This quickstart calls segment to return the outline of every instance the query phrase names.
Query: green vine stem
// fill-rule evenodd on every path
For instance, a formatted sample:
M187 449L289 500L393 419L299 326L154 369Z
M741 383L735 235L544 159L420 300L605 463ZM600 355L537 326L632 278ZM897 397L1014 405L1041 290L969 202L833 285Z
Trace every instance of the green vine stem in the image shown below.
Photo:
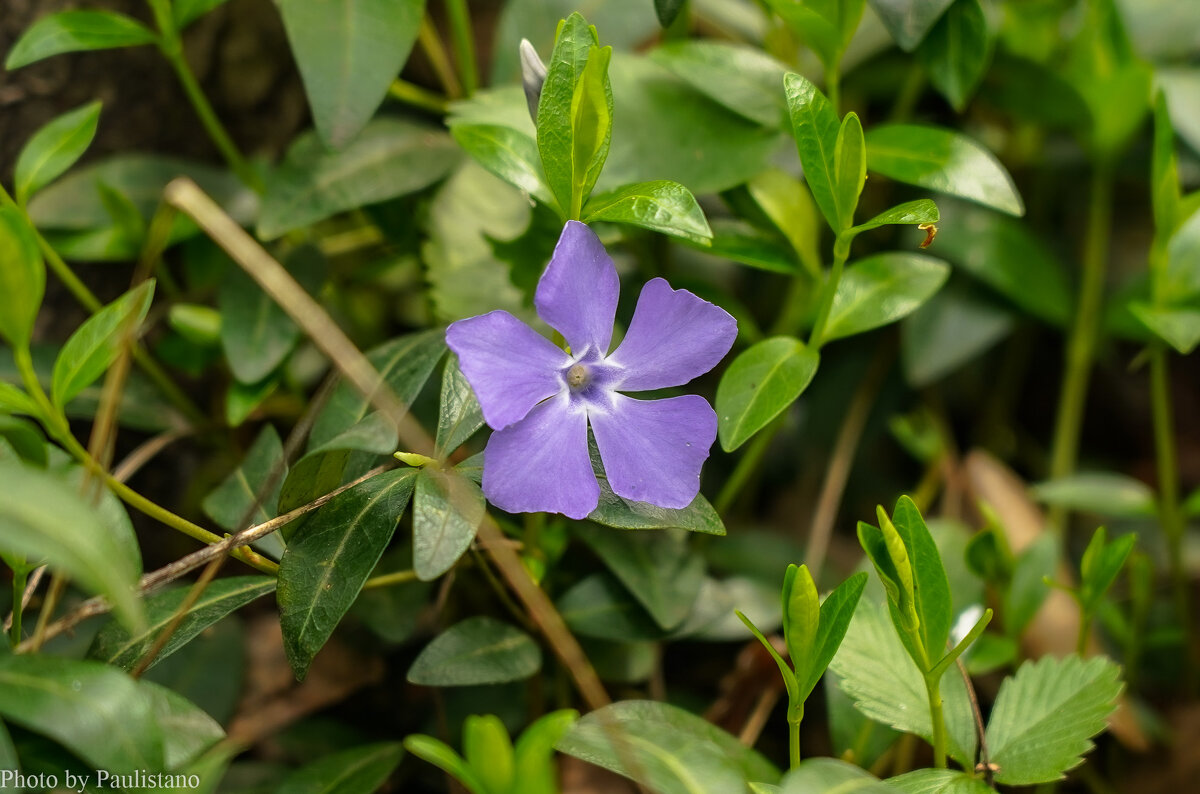
M22 634L22 618L24 593L28 578L28 570L24 564L12 568L13 577L12 586L13 597L12 618L10 633L11 646L15 648L20 643Z
M464 93L468 97L474 93L479 83L478 69L476 62L474 38L469 11L466 0L446 0L446 10L456 59Z
M1151 349L1149 362L1152 411L1157 462L1160 520L1167 540L1168 562L1178 621L1185 631L1191 634L1190 610L1187 577L1183 564L1183 540L1185 523L1179 502L1179 479L1175 446L1173 413L1170 395L1170 378L1168 352L1163 344L1157 342Z
M1055 426L1049 473L1050 479L1059 479L1072 474L1075 469L1090 374L1101 316L1112 213L1113 169L1111 160L1101 160L1096 166L1092 176L1082 263L1082 281L1074 320L1067 343L1066 358ZM1065 534L1066 510L1056 507L1049 512L1049 525L1061 535Z
M724 516L733 506L743 487L756 471L772 441L782 428L784 417L780 416L755 436L739 460L730 476L721 489L712 505L719 515Z
M808 343L809 347L814 350L819 350L824 341L823 337L832 307L833 302L849 253L849 242L843 240L840 235L834 246L833 262L827 279L822 287L819 310Z
M801 721L789 721L789 754L790 768L794 769L799 765L801 760L800 743L800 733Z
M940 682L941 672L937 671L933 674L925 674L925 682L932 723L934 762L935 768L943 769L947 767L946 757L947 735L943 709L943 703L940 691Z
M389 88L389 95L394 99L405 104L441 115L445 115L448 111L448 104L445 97L422 87L398 78L393 80Z
M430 17L426 14L422 20L418 34L418 42L424 51L446 94L451 99L460 99L463 94L462 86L452 67L438 31Z

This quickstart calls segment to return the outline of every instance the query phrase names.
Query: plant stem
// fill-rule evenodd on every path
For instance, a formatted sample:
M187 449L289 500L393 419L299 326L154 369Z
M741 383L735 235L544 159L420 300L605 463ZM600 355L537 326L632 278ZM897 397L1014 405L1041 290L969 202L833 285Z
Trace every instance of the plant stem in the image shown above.
M840 119L840 64L828 69L825 74L826 82L826 91L827 97L835 112Z
M801 723L798 721L789 721L788 725L789 729L789 750L790 768L795 769L799 764L801 760L800 745L800 731Z
M1075 649L1077 654L1080 658L1085 658L1092 625L1092 615L1081 609L1080 620Z
M829 275L822 288L820 307L808 343L809 347L818 351L823 341L823 337L831 310L833 301L844 270L844 266L849 253L849 245L843 245L839 242L835 242L833 262Z
M765 453L783 425L783 416L775 420L755 436L721 489L713 504L715 511L722 516L731 508L746 482L757 469Z
M446 10L451 32L452 42L465 96L472 96L478 85L478 71L476 62L474 40L469 11L466 0L446 0Z
M13 595L12 622L10 632L11 646L15 648L20 643L22 634L22 618L24 591L26 587L28 576L28 570L24 565L13 568L13 578L12 587Z
M364 583L363 588L368 589L379 588L397 584L402 584L410 582L417 581L417 576L414 570L403 570L387 574L383 574L369 579Z
M427 13L423 18L418 33L418 41L425 52L448 98L453 99L461 98L463 94L462 87L451 65L439 33Z
M1170 378L1168 352L1160 341L1151 348L1149 365L1152 408L1158 474L1159 508L1160 519L1167 541L1168 561L1178 621L1190 638L1192 632L1187 578L1183 563L1183 538L1185 524L1179 503L1179 479L1175 446L1173 412L1170 396Z
M398 78L392 82L389 88L389 94L392 98L409 105L442 115L446 114L448 109L446 99L436 93Z
M933 736L934 766L940 769L946 768L946 729L943 711L943 704L940 692L940 680L926 673L925 681L932 724Z
M1066 477L1075 471L1082 422L1101 313L1112 211L1113 169L1111 161L1103 160L1096 165L1092 175L1085 241L1082 260L1082 278L1076 314L1067 344L1066 359L1056 421L1049 474L1051 480ZM1066 510L1057 507L1050 510L1049 524L1061 537L1065 532Z

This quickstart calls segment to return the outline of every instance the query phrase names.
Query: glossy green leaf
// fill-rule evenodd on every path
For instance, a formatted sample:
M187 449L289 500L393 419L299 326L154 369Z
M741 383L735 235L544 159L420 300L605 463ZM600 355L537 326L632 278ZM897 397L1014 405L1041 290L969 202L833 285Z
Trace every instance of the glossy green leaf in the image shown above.
M152 662L151 667L174 653L211 626L242 607L275 590L276 584L274 578L259 576L238 576L215 579L205 590L197 601L187 610L168 641ZM161 632L171 625L189 593L192 585L183 585L157 593L145 601L148 625L143 630L131 632L116 622L110 622L97 634L88 653L89 657L128 671L134 668L154 643Z
M1016 216L1024 215L1024 204L1008 173L993 154L969 137L945 128L905 124L885 124L871 129L866 136L868 169L897 181L964 198Z
M555 746L580 716L573 709L561 709L542 716L526 728L517 740L515 748L515 779L521 783L521 794L555 794L559 791L557 768L554 759Z
M461 372L456 356L450 355L447 361L443 374L435 448L438 457L444 457L455 451L477 431L484 423L482 411L471 387Z
M172 4L174 13L175 23L178 29L182 30L193 22L228 1L226 0L173 0Z
M612 54L611 47L591 47L588 53L587 61L575 86L571 107L571 165L572 175L570 213L573 218L586 201L606 161L611 143L613 102L611 86L608 76L608 68Z
M872 6L892 37L903 50L910 52L919 45L954 0L869 0Z
M1166 342L1182 355L1189 355L1200 343L1200 309L1184 307L1157 307L1141 301L1134 301L1129 304L1129 311L1159 338Z
M629 592L609 573L597 573L581 579L558 599L556 605L564 620L574 633L582 636L614 641L650 641L663 639L665 632Z
M437 739L423 734L415 734L404 738L403 746L412 754L436 766L454 778L472 794L489 794L476 772L449 746Z
M541 666L541 652L537 644L525 633L509 625L487 617L472 617L455 624L439 635L421 651L408 671L407 678L409 682L426 686L461 686L500 683L525 679L537 673Z
M340 382L316 418L309 439L309 452L324 449L355 449L389 455L395 448L397 437L367 399L348 383ZM445 351L444 333L440 328L398 337L368 351L367 356L401 405L409 406L417 396Z
M351 456L351 449L329 449L310 452L290 466L279 492L277 511L281 513L286 513L308 503L340 486ZM281 528L280 532L286 541L308 520L309 516L302 516Z
M918 769L888 779L887 784L894 789L898 789L906 794L991 794L995 791L980 778L959 770L941 769Z
M417 477L413 519L414 565L418 578L427 581L437 578L450 569L468 549L485 514L485 498L478 485L466 477L438 470L432 466L421 469Z
M292 537L280 562L277 596L285 648L289 662L298 678L303 679L316 653L321 649L357 596L382 555L411 496L416 472L404 468L377 475L339 494L319 509L305 525L304 530Z
M885 608L869 599L862 599L859 604L849 628L829 668L842 679L841 689L851 697L860 712L899 731L916 734L930 742L932 735L932 726L924 681L897 634ZM953 668L942 678L941 686L948 737L947 751L960 765L974 764L975 728L969 699L959 671Z
M990 58L991 44L986 16L980 0L954 0L927 35L917 51L917 56L935 88L949 101L956 111L962 112L984 76Z
M109 11L93 10L72 10L44 16L24 31L7 56L5 66L9 71L61 53L109 49L153 43L158 39L153 32L132 18Z
M1012 312L986 296L960 287L952 280L948 287L939 291L902 323L902 360L907 381L914 387L927 386L980 356L1012 332L1017 319Z
M95 134L99 119L101 102L95 101L59 116L39 129L29 140L21 151L15 167L14 178L16 200L23 204L31 196L70 168L88 148Z
M577 531L587 544L663 629L671 629L681 624L692 610L704 579L704 559L694 550L689 548L687 533L679 530L664 530L653 532L622 533L581 524Z
M120 775L140 771L152 773L164 769L164 741L153 703L136 681L105 664L39 655L0 655L0 715L7 721L52 738L88 764Z
M768 0L768 5L781 16L784 20L814 52L825 67L826 72L839 69L842 54L856 30L864 9L864 0L782 0Z
M816 792L837 792L837 794L883 794L893 791L890 786L863 769L840 759L828 758L810 758L803 761L785 775L779 787L780 794L816 794Z
M793 655L793 662L796 666L799 693L805 700L813 690L834 657L846 634L867 581L867 573L861 572L849 577L830 593L820 605L818 629L813 640L811 654L799 660Z
M472 157L487 170L546 205L553 207L557 205L546 184L535 139L523 131L497 124L477 124L455 123L452 117L450 121L451 133L460 146Z
M709 98L749 120L765 127L778 128L785 124L786 103L778 88L787 69L783 64L759 50L714 39L689 39L685 41L667 42L651 51L650 57Z
M577 112L590 111L597 114L604 105L611 119L611 86L606 86L609 54L601 57L605 63L593 69L590 86L585 90L581 89L590 51L600 44L596 32L579 13L575 12L560 23L553 52L549 61L537 113L537 143L547 181L560 206L572 217L573 201L578 198L580 207L585 197L576 189L586 178L593 157L599 153L600 142L610 140L611 122L607 125L607 133L594 127L585 132L577 129ZM593 145L588 153L577 152L576 148L584 143L576 140L576 135L586 135Z
M625 499L612 491L597 449L594 445L589 445L592 467L600 487L598 506L587 518L593 522L625 530L678 529L712 535L725 535L725 528L719 516L701 493L687 507L679 509L663 508L652 504Z
M104 595L112 605L114 613L125 625L136 628L144 622L144 612L135 590L140 565L105 527L101 515L80 497L77 489L50 473L31 469L14 462L0 460L0 481L4 482L7 495L0 503L0 548L7 553L21 555L32 561L43 559L52 568L62 571L89 591Z
M424 0L281 0L279 8L291 48L299 69L317 130L325 144L336 149L350 143L367 124L383 100L391 83L403 66L416 39L425 4Z
M584 715L557 745L559 751L630 778L661 794L726 794L744 790L747 781L778 782L780 773L772 764L752 749L743 746L732 736L699 717L675 706L660 702L629 700L612 704Z
M691 191L676 182L661 180L630 185L613 192L595 196L587 203L583 213L584 222L604 221L629 224L705 244L712 239L712 232L702 211Z
M267 521L276 516L280 490L288 471L281 439L273 425L268 424L263 427L238 467L231 473L203 500L202 507L205 513L224 529L234 532Z
M371 794L380 788L398 765L404 753L404 747L397 741L362 745L330 755L308 764L288 775L273 792L280 794Z
M913 571L916 607L920 622L920 631L931 662L941 657L946 647L954 617L949 581L936 544L920 512L910 497L901 496L891 517L897 531L905 543Z
M221 313L220 342L231 371L239 382L246 384L259 383L275 371L287 357L301 337L301 332L286 312L241 267L231 268L223 280L218 293L218 307ZM327 268L325 259L315 246L301 246L290 251L284 260L284 266L306 292L317 293L324 281Z
M116 358L122 346L135 340L152 301L155 284L153 280L148 280L123 295L92 316L72 334L59 353L54 366L51 394L56 405L65 405L85 388L101 377Z
M415 192L436 182L448 174L459 159L459 152L449 135L430 126L396 118L379 118L367 124L356 138L340 151L329 152L315 134L302 135L291 146L281 165L269 175L258 224L258 235L266 240L274 239L289 231L318 222L338 213ZM290 0L293 5L309 5L301 0Z
M937 223L940 219L940 213L937 206L931 199L919 199L897 205L877 215L868 221L851 228L849 232L855 235L886 225L915 225Z
M1154 491L1139 480L1121 474L1104 472L1085 472L1037 484L1030 489L1030 495L1039 502L1064 509L1089 512L1119 518L1140 518L1154 516L1157 511Z
M706 243L690 242L692 247L718 258L726 259L761 270L788 275L795 273L797 268L796 254L783 239L758 229L745 222L731 219L714 219L710 225L712 236Z
M774 337L758 343L739 354L723 375L717 390L715 402L721 446L727 451L733 451L760 430L798 398L812 380L819 363L819 354L793 337Z
M849 113L843 119L837 135L834 154L835 172L835 195L837 210L841 225L838 231L852 225L854 213L866 178L866 156L865 145L861 123L855 113Z
M991 761L998 766L996 781L1011 785L1027 785L1052 782L1061 779L1066 771L1082 763L1082 756L1092 748L1091 737L1104 730L1106 718L1116 707L1116 699L1122 689L1118 666L1101 655L1085 661L1073 655L1061 659L1045 656L1038 660L1024 662L1015 675L1003 681L988 722L986 735Z
M475 770L488 792L510 792L514 784L514 749L506 727L496 715L469 715L463 723L463 754L469 766Z
M809 664L814 663L813 652L819 624L820 604L814 580L806 565L789 564L785 576L782 592L783 633L788 654L798 674L804 674ZM799 695L795 699L803 701L805 695Z
M1052 533L1042 533L1016 557L1010 582L1005 597L1001 614L1006 632L1013 637L1018 637L1036 614L1049 593L1049 589L1044 580L1054 575L1058 566L1058 544Z
M34 322L41 304L45 286L45 269L41 253L33 232L15 207L0 207L0 334L13 348L29 347Z
M821 343L867 331L896 321L912 313L942 287L949 273L948 265L937 259L919 254L894 252L878 254L859 260L848 267L837 288Z
M86 502L104 530L111 538L119 550L122 557L130 562L137 577L143 573L143 564L139 542L129 515L123 502L87 472L84 466L71 463L53 467L49 470L57 476Z
M789 73L784 79L785 91L798 152L809 190L830 227L836 232L848 227L850 219L842 218L838 196L837 161L836 157L840 126L836 111L814 84L800 75Z

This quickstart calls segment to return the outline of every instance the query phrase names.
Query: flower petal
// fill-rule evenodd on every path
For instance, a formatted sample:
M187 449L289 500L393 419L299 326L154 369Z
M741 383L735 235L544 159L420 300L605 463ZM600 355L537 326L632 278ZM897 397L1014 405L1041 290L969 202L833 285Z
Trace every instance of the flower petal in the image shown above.
M698 494L700 470L716 437L717 419L715 412L702 397L692 395L656 400L639 400L618 394L611 394L611 410L589 410L589 419L609 483L615 493L624 498L674 509L686 508Z
M729 313L685 290L673 290L665 280L656 277L647 283L641 293L627 333L615 352L608 358L608 362L626 370L616 389L637 391L679 386L712 369L729 351L737 335L736 321Z
M487 425L498 430L524 418L535 405L565 388L559 372L571 362L566 353L509 313L497 310L492 312L452 323L446 331L447 344L458 357L460 368L475 392Z
M619 281L614 264L596 235L589 227L579 221L567 221L549 264L539 281L535 295L535 306L539 317L563 335L575 355L581 355L591 347L603 355L607 353L611 340L619 293Z
M580 407L572 407L566 393L535 406L522 421L493 433L484 452L482 488L491 504L508 512L557 512L581 520L598 507L599 487L590 462L587 437L587 413Z

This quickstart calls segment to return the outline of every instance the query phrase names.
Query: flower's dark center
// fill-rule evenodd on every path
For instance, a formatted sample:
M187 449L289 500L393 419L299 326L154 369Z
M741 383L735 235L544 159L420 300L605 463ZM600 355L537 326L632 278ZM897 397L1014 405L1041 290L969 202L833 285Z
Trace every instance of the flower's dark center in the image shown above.
M581 363L577 363L568 369L566 377L568 386L573 390L577 391L585 387L590 382L591 378L587 368Z

